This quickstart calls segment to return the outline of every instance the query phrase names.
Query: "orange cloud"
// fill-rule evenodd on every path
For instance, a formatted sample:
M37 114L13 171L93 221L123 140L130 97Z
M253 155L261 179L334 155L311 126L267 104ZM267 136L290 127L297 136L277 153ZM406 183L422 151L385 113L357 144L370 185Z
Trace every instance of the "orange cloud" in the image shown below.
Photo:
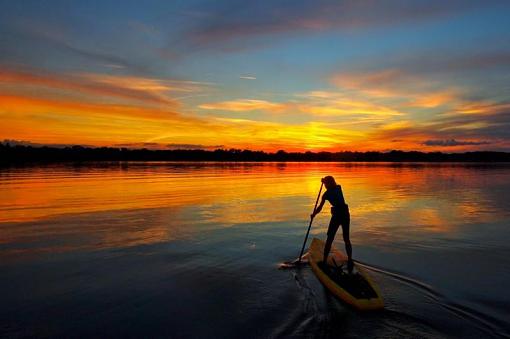
M440 90L436 88L437 83L420 76L398 69L385 69L376 71L340 73L330 76L330 82L340 88L354 91L354 95L360 96L366 100L375 99L397 99L403 107L433 108L448 104L453 105L461 101L461 92L459 89L450 87Z
M402 71L398 69L387 69L383 70L371 72L349 73L343 73L337 74L331 77L332 82L342 87L357 88L370 87L368 88L386 86L389 84L402 81L403 78L408 78L408 75Z
M178 107L178 102L168 94L172 92L188 92L197 91L206 84L193 82L126 76L95 74L88 73L60 75L46 73L38 71L29 72L0 68L0 85L4 84L8 85L10 90L18 93L22 93L33 87L45 88L57 91L57 95L61 94L65 92L70 92L81 96L83 101L83 94L93 95L92 100L97 100L97 96L108 98L118 98L126 100L143 102L147 104L162 104L174 107Z
M264 100L257 100L243 99L213 103L199 104L199 108L210 110L216 110L237 112L252 111L258 110L270 113L284 113L293 114L298 112L310 115L314 117L346 117L357 118L360 116L381 116L386 117L403 115L403 113L389 107L372 103L368 101L354 100L346 97L340 93L316 91L297 95L300 100L294 101L289 101L281 103L271 102Z
M510 103L496 103L488 101L482 101L478 102L465 102L459 105L454 109L454 113L459 114L487 115L491 115L510 110Z
M357 100L337 92L313 91L299 95L299 96L305 100L298 104L298 108L303 112L309 113L313 115L322 116L363 116L365 115L387 117L404 115L404 113L385 105L372 102L368 100Z
M446 104L456 104L459 100L459 95L455 92L450 90L450 91L423 93L414 98L410 104L409 102L409 106L429 108L432 108L445 105Z
M388 69L371 72L352 72L335 74L330 77L330 82L339 87L359 91L367 95L375 97L391 97L400 95L402 92L398 87L403 84L412 82L414 84L419 83L423 80L414 77L398 69ZM406 91L409 92L410 88L406 88Z
M377 150L386 150L397 149L407 151L417 150L426 151L457 152L478 150L489 145L493 146L501 143L491 138L478 138L471 135L464 135L464 130L469 130L469 127L454 121L441 121L417 122L409 120L404 120L380 125L376 128L368 132L366 138L355 145L357 149L362 151ZM476 127L474 122L472 128L485 127L481 125ZM346 146L354 146L351 143ZM453 135L459 136L454 139ZM461 132L457 134L453 133Z
M85 103L73 101L57 99L45 99L26 96L6 95L0 95L0 112L10 113L11 114L16 113L33 115L38 113L47 114L51 113L58 114L72 115L77 117L84 116L100 116L123 117L155 119L169 118L176 117L178 114L172 111L162 109L137 106L114 104Z
M199 108L210 110L217 110L239 112L259 110L263 110L272 112L276 112L284 110L287 106L286 104L274 103L268 101L262 100L242 99L237 100L212 103L207 103L199 105Z

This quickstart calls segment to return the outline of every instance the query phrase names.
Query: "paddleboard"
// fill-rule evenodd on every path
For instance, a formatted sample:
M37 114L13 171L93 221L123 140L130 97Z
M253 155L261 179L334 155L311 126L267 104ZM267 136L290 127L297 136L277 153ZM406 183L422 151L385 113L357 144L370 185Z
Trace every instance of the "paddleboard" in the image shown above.
M348 304L359 310L376 310L384 308L384 303L380 291L368 274L366 269L355 263L351 273L348 272L347 265L347 256L339 250L332 248L328 258L327 266L322 263L323 259L324 241L314 237L311 243L309 250L309 255L308 259L314 273L324 286L334 295Z

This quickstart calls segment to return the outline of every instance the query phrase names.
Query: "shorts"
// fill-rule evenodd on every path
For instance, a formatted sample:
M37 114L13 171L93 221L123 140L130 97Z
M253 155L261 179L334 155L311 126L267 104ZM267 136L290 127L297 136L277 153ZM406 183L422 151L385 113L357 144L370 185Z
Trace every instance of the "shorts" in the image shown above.
M331 210L332 216L329 225L327 233L328 237L334 237L336 234L341 224L344 235L349 235L350 225L350 215L348 205L345 205L345 207L332 207Z

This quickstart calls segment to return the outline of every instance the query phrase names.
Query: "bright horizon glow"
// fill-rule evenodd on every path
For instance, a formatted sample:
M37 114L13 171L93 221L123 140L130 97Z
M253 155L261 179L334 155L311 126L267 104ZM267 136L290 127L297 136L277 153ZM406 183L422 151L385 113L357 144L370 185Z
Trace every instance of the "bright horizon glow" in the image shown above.
M102 2L100 7L76 1L43 5L36 1L8 2L0 7L0 138L43 144L102 146L128 145L164 149L184 145L188 148L235 148L270 151L369 151L406 150L456 152L483 150L510 151L510 56L508 11L510 4L505 2L477 1L446 4L442 2L391 2L387 4L337 1L296 2L291 9L270 1L247 3L240 7L223 0L218 2L192 2L181 4L153 1L144 6L112 1Z

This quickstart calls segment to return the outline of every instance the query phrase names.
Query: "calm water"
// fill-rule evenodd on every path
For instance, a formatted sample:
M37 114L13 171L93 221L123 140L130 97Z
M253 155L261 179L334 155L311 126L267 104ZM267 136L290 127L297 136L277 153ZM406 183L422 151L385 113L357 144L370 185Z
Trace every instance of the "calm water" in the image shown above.
M0 169L0 336L15 337L29 336L222 338L279 337L463 337L484 338L510 335L510 165L438 164L353 164L331 163L307 164L114 163L83 166L67 165ZM307 267L297 270L277 270L278 263L297 257L320 184L320 178L328 174L335 176L342 185L351 210L354 258L368 265L385 298L386 310L376 313L358 313L330 296ZM312 235L324 238L329 217L326 210L315 219ZM340 234L334 245L344 249Z

